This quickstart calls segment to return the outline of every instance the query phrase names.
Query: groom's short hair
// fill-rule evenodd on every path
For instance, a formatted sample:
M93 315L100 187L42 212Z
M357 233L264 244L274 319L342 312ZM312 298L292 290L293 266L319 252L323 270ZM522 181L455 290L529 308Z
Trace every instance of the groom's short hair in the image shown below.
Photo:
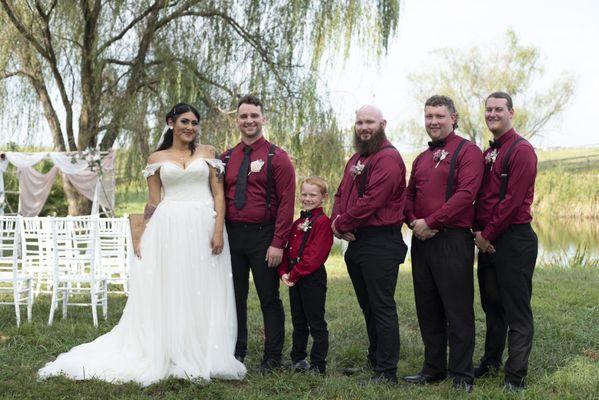
M251 104L260 107L261 112L264 114L264 109L263 105L261 101L258 97L251 94L249 94L241 97L238 102L237 106L237 110L239 110L239 107L243 104Z

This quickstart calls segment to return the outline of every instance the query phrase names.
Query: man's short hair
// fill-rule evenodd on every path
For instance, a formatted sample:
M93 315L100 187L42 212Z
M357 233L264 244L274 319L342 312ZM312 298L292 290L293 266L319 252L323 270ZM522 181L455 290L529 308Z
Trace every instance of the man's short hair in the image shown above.
M425 107L429 106L434 107L445 106L450 113L451 114L455 114L456 118L455 122L453 125L454 130L458 128L458 123L459 115L456 109L453 101L450 97L442 95L434 95L427 99L425 103Z
M328 186L325 180L322 178L318 176L311 176L306 178L301 182L300 189L301 191L301 187L304 183L316 186L320 189L321 194L324 195L328 193Z
M250 94L241 97L238 102L237 106L237 110L239 110L239 107L243 104L249 104L254 105L258 107L260 107L261 112L264 113L264 109L262 103L258 97Z
M513 102L511 97L508 93L499 91L490 94L485 101L485 105L489 98L492 98L505 99L507 103L507 107L509 111L513 110Z

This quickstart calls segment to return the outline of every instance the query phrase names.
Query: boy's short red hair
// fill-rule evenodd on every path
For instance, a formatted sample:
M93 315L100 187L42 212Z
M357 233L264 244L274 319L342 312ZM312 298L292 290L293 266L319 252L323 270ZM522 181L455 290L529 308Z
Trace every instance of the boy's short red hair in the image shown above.
M301 190L301 186L305 183L316 186L320 189L322 195L328 194L328 186L325 180L322 178L318 176L311 176L307 178L305 178L301 183L300 188Z

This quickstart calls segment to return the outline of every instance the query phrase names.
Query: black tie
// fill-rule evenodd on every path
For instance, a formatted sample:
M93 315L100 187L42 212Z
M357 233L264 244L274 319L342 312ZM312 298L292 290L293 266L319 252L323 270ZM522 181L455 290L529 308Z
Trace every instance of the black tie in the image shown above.
M308 218L312 217L312 212L311 210L309 211L301 211L300 214L300 218Z
M496 149L500 148L500 143L498 141L494 140L490 140L489 143L490 147L494 149Z
M244 157L238 171L235 188L234 205L237 210L241 209L244 207L246 199L246 190L247 186L248 172L250 161L250 153L252 149L250 146L246 146L244 150Z
M445 141L443 140L440 140L436 141L429 141L428 144L429 148L431 149L439 147L443 147L445 143Z

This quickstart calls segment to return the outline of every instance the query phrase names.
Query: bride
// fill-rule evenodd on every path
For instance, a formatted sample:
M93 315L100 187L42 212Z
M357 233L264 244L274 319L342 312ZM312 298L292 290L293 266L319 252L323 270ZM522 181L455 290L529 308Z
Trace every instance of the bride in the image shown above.
M45 365L39 372L41 379L60 374L77 380L94 378L112 382L135 381L145 386L168 377L195 379L242 379L246 372L245 366L234 358L236 335L236 315L229 249L224 226L225 205L222 178L224 167L220 160L215 160L214 148L197 144L200 113L191 105L180 103L173 107L165 117L169 128L163 136L156 152L150 155L144 174L148 181L149 201L144 212L147 224L136 253L141 257L133 261L131 266L130 295L119 322L111 331L91 342L77 346Z

